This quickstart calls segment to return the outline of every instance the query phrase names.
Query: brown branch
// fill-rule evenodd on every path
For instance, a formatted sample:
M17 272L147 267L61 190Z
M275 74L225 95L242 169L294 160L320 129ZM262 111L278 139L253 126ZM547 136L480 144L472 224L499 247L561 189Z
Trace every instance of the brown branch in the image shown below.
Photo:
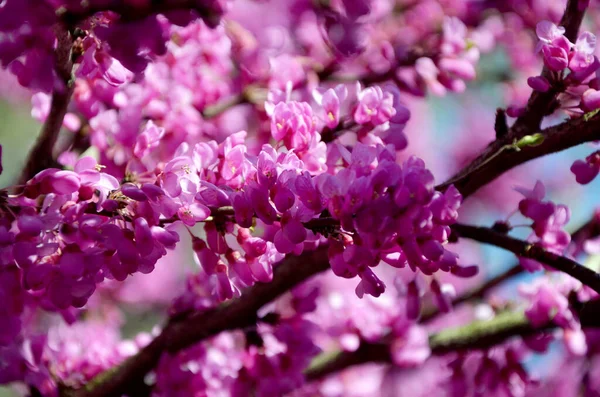
M482 187L486 185L505 172L523 163L591 141L600 140L600 114L596 114L590 117L580 117L537 132L543 135L543 141L536 146L529 146L525 145L517 150L514 146L518 141L516 135L512 132L504 138L493 142L472 162L447 181L437 186L437 190L444 190L451 184L455 186L464 197L468 197Z
M491 320L476 321L464 326L444 330L429 336L429 343L432 355L442 355L452 352L484 350L502 343L514 337L525 337L555 328L554 324L550 323L540 327L533 327L528 321L522 312L505 312L499 314ZM392 359L389 342L370 342L362 341L357 350L353 352L345 352L339 351L323 353L315 358L311 364L305 371L306 381L315 381L353 366L369 363L392 363ZM600 300L585 302L577 310L582 326L586 328L600 327Z
M55 145L74 89L74 85L71 79L73 65L71 57L71 53L73 42L69 32L63 28L57 25L56 29L57 39L57 47L55 51L55 69L64 86L53 90L51 98L50 111L38 138L29 153L23 170L19 180L19 184L24 184L37 173L56 164L53 157L53 149Z
M556 95L561 91L560 87L555 87L545 92L533 91L527 103L525 113L516 120L511 129L515 136L522 136L526 135L531 131L539 130L542 119L547 115L553 112L553 103L556 99ZM579 8L580 0L568 0L564 14L559 24L565 28L565 37L574 43L585 13L585 8ZM545 66L542 72L542 76L549 78L551 71Z
M308 381L319 379L352 366L370 362L375 363L391 363L391 357L389 347L390 334L386 334L377 341L373 342L362 341L357 350L352 352L342 351L338 351L325 353L317 357L305 373L306 377ZM516 265L499 275L489 280L479 287L456 298L452 301L453 306L476 299L482 298L488 292L512 277L522 273L523 269L520 265ZM423 312L420 322L425 323L431 321L441 313L438 308Z
M506 270L502 273L488 280L480 286L457 297L452 300L452 305L456 306L463 303L483 298L491 290L514 277L524 272L524 268L517 263ZM582 225L571 233L571 242L568 251L573 256L577 254L581 245L587 240L596 237L600 235L600 211L596 211L593 215L590 220ZM435 307L425 311L421 314L420 321L425 323L430 321L442 313Z
M74 26L101 12L112 12L119 15L121 21L128 22L141 20L151 15L166 13L172 11L195 11L209 26L214 27L219 24L221 11L215 1L207 0L203 2L196 0L155 0L149 1L146 6L135 5L129 4L132 2L120 1L105 5L89 4L78 9L69 9L63 8L56 12L66 26Z
M344 351L336 351L324 353L316 357L310 365L304 372L305 378L308 382L324 378L329 375L343 370L349 367L369 363L391 363L392 359L390 351L389 344L380 342L371 343L371 342L362 341L358 348L354 352Z
M121 395L129 390L134 389L143 381L144 376L156 366L162 353L166 351L174 353L224 331L242 328L254 325L257 320L256 313L263 306L310 277L329 268L326 245L314 251L306 252L299 256L288 256L275 268L273 279L270 283L258 283L244 292L241 297L228 301L213 309L202 312L195 312L188 316L170 321L159 336L153 342L122 364L100 375L74 394L78 397L96 397Z
M566 273L600 294L600 274L566 257L549 252L539 246L509 236L495 231L489 228L460 224L454 224L452 227L453 232L459 236L499 247L514 253L518 256L535 260L548 266L554 269Z
M514 313L507 312L500 314L491 320L483 321L477 321L465 326L449 329L430 335L429 342L432 355L441 355L452 352L483 350L501 343L512 337L521 336L527 336L549 327L533 328L522 313L518 312ZM378 342L372 343L363 341L355 352L329 352L317 357L305 371L306 381L314 381L348 368L352 366L374 362L393 364L392 356L390 350L390 344ZM595 314L599 308L594 307ZM592 311L591 305L588 311Z
M305 372L306 378L309 381L320 379L328 375L345 369L352 366L368 363L392 363L389 344L392 335L387 334L375 342L362 341L357 350L352 352L342 351L338 351L325 353L317 357ZM458 297L453 300L453 306L469 301L483 297L489 291L514 276L522 273L522 267L517 265L512 267L503 273L491 279L478 288ZM437 308L429 311L425 311L421 318L421 322L425 323L430 321L441 313ZM496 339L500 335L495 335ZM438 352L434 348L434 353ZM513 328L511 332L516 331ZM437 349L441 350L441 346ZM504 335L503 338L508 337Z

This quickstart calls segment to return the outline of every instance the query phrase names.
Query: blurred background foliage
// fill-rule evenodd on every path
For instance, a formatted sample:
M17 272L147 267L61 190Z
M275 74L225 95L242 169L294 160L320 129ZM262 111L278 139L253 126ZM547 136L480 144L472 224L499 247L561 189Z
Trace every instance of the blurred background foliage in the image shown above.
M33 144L39 131L40 126L38 122L32 119L30 115L30 106L27 102L23 103L0 101L0 143L3 147L2 156L2 162L4 169L0 177L0 188L10 186L18 176L29 149Z

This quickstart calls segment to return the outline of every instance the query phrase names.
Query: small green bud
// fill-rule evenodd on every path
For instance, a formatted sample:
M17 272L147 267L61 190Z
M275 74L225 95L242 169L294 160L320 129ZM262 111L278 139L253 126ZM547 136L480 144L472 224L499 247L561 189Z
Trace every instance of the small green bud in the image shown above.
M545 138L543 134L541 133L536 133L532 135L527 135L523 137L514 144L515 148L521 149L528 146L538 146L542 144Z

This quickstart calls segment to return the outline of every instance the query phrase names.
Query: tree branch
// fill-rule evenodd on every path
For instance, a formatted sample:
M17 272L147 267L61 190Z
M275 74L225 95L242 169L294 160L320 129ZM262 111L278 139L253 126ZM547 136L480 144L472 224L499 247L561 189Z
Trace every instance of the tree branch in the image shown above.
M175 11L195 11L209 26L214 27L220 22L220 14L215 1L206 0L203 3L197 0L155 0L147 2L145 7L138 5L132 5L137 2L118 1L103 5L86 2L87 6L82 7L78 9L68 9L64 8L56 12L66 26L74 26L91 17L100 12L112 12L119 15L121 21L127 22L141 20L151 15Z
M429 343L432 355L442 355L449 352L453 352L485 349L503 342L511 337L530 335L541 330L532 328L522 312L506 312L498 315L491 320L477 321L462 327L448 329L429 335ZM313 381L327 376L355 365L364 364L372 362L392 363L389 343L376 342L372 343L362 341L356 352L344 352L340 351L325 353L315 358L305 372L306 381Z
M437 190L444 190L451 184L455 186L465 198L473 194L480 188L486 185L508 170L534 159L558 152L588 142L600 140L600 114L596 114L590 117L580 117L537 132L543 135L542 141L535 146L525 145L516 149L519 141L513 130L504 138L494 141L472 162L447 181L437 186Z
M569 255L574 257L580 254L582 250L583 244L588 240L600 236L600 210L596 210L590 220L583 225L577 230L571 234L571 240L570 245L567 251Z
M345 369L351 366L368 363L392 363L391 358L389 342L392 335L388 334L374 342L361 341L358 349L352 352L342 351L325 352L315 358L305 372L306 377L308 381L320 379L328 375ZM452 303L455 305L475 299L481 298L490 290L518 274L522 273L523 269L521 266L517 265L512 267L503 273L491 279L478 288L454 299ZM437 341L440 351L442 351L442 345L450 341L458 341L458 339L449 338L447 334L442 333L431 337ZM429 311L425 311L421 318L421 322L428 322L441 313L437 308ZM476 337L471 333L468 333L468 339ZM491 328L498 329L498 327L492 326ZM495 335L496 338L500 335Z
M442 355L452 352L484 350L504 342L509 339L517 336L524 337L555 328L554 324L550 323L540 327L533 327L522 312L505 312L499 314L490 320L477 321L461 327L447 329L430 335L429 342L432 355ZM355 352L336 351L323 353L315 358L305 372L306 381L314 381L343 370L352 366L369 363L393 363L389 343L381 342L374 343L363 341ZM582 327L600 327L600 299L583 303L578 312Z
M202 312L194 312L188 316L171 320L158 337L136 355L127 360L122 364L101 374L90 382L83 388L73 393L77 397L94 397L122 395L143 382L143 377L156 366L162 353L166 351L174 353L224 331L242 328L256 324L256 313L263 306L312 276L329 268L326 245L314 251L306 252L299 256L288 256L280 264L275 267L273 279L270 283L258 283L244 292L241 297L226 302L215 308Z
M50 111L38 138L29 153L27 158L19 180L19 184L24 184L36 174L45 169L54 166L53 149L55 145L74 89L74 85L71 79L73 64L71 59L72 39L68 31L60 26L56 26L57 42L57 47L55 51L55 69L64 86L53 90L51 100Z
M523 273L524 269L517 263L502 273L488 280L483 284L477 288L457 297L452 300L452 305L455 306L467 302L483 298L491 290L517 275ZM579 252L579 248L586 240L600 236L600 211L596 211L593 215L590 220L582 225L571 233L571 242L567 251L573 256ZM441 313L437 307L432 308L421 313L420 321L423 323L429 322Z
M305 378L308 382L320 379L334 373L339 372L352 366L370 363L391 363L392 361L389 344L381 342L370 342L362 341L357 350L352 352L339 350L323 353L314 358L310 365L304 372Z
M492 230L491 228L473 226L461 224L454 224L451 229L461 237L467 238L484 243L496 246L512 252L518 256L533 259L554 269L565 273L580 281L600 294L600 274L586 267L581 265L572 259L549 252L537 245L526 242Z

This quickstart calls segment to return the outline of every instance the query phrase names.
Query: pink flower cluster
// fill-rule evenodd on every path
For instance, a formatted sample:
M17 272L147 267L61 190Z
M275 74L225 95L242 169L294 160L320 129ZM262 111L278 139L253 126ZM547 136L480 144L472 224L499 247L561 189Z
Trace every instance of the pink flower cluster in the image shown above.
M423 162L416 158L409 159L401 166L395 162L393 152L381 146L375 148L357 144L351 153L338 145L339 159L345 166L337 175L324 175L317 177L316 183L332 217L340 222L342 232L347 231L350 235L342 233L330 241L330 263L335 274L348 278L359 276L361 280L356 291L359 296L366 294L378 296L385 290L385 285L371 269L381 261L399 269L408 265L413 271L419 270L428 276L440 270L469 278L476 273L476 268L462 267L457 264L457 256L443 247L450 233L450 225L456 221L462 196L452 186L444 193L434 192L434 176L426 169Z
M63 311L72 307L83 307L96 288L97 284L106 278L120 280L135 272L150 273L158 259L166 254L166 248L173 248L180 238L177 234L164 228L151 218L145 218L130 205L132 201L128 196L142 195L148 201L147 195L140 188L130 192L127 185L120 186L115 178L103 172L92 158L84 157L76 163L74 171L51 169L42 171L26 184L22 195L5 197L2 206L2 222L0 229L2 251L1 260L3 295L7 304L1 312L3 321L10 326L3 327L1 340L9 341L20 333L20 318L27 307L40 307L46 310ZM158 201L162 191L158 186L144 189Z
M596 36L589 32L582 32L573 45L564 35L565 31L564 27L556 25L548 21L542 21L537 25L536 32L539 39L537 50L542 52L544 63L550 72L549 75L530 77L527 82L535 91L546 92L552 90L563 93L560 99L561 104L566 110L577 113L587 112L597 109L600 104L597 98L600 98L597 93L598 81L595 74L600 67L600 63L594 54L596 45Z
M566 276L559 275L553 279L549 277L544 277L536 280L532 283L520 286L520 293L529 301L529 306L526 310L525 314L534 327L544 326L551 322L563 329L562 335L565 345L572 354L581 356L585 354L587 349L586 340L577 316L569 306L568 296L572 292L576 292L581 286L575 281ZM533 340L527 342L533 350L544 351L551 339L545 338Z
M77 59L77 76L92 76L104 78L109 84L118 85L130 79L132 73L141 73L153 56L163 55L166 51L167 32L170 23L184 25L201 16L191 7L164 13L164 17L159 17L146 2L130 2L121 0L108 4L103 1L88 1L84 4L78 1L13 0L4 2L0 8L1 53L0 64L13 72L18 78L21 85L46 92L56 89L65 90L63 71L48 65L57 65L54 50L66 41L57 31L63 31L62 35L68 35L68 30L77 28L82 34L80 45L81 59ZM224 10L218 0L198 1L197 7L211 24L215 25ZM127 21L127 15L121 19L119 14L142 15L140 19ZM164 10L168 10L168 4L164 4Z
M548 251L558 254L562 254L570 242L571 238L569 233L563 229L570 219L570 210L564 205L557 205L550 201L543 201L545 194L545 186L538 180L532 190L521 188L516 189L526 197L519 202L519 210L521 214L527 218L532 220L531 228L533 233L528 240L542 247ZM526 258L520 258L520 262L523 267L529 271L536 271L544 268L541 264L534 260Z

